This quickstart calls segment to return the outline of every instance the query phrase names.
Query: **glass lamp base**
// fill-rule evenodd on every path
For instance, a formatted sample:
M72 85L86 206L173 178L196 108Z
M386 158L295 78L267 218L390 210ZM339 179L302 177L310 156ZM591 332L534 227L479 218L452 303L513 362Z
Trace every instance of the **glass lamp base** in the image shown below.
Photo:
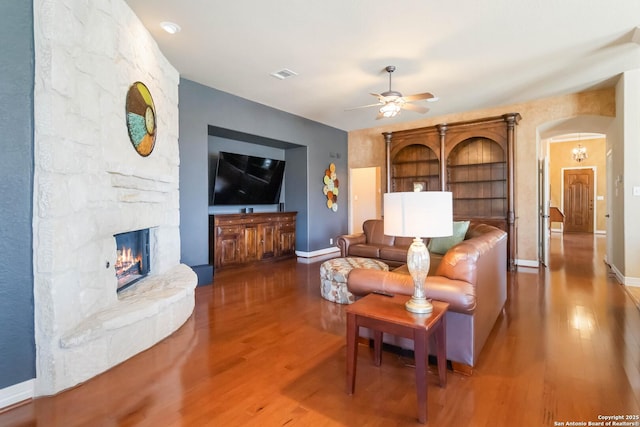
M421 298L412 297L410 300L405 303L405 306L408 311L419 314L429 314L432 312L433 308L432 304L428 300Z
M416 237L410 246L407 255L407 266L414 283L414 292L412 297L405 305L406 309L411 312L419 314L430 314L433 308L431 304L427 299L425 293L425 282L430 266L430 257L429 252L425 244L420 238Z

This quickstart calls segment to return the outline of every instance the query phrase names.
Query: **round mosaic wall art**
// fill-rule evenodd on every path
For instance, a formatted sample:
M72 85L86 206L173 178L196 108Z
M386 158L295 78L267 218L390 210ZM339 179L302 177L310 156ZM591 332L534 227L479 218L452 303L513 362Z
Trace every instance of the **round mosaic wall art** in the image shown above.
M141 82L136 82L129 88L126 99L126 116L129 138L135 149L141 156L146 157L153 151L155 145L157 125L156 124L156 113L154 103L151 95L145 84Z
M324 184L323 191L327 198L326 206L330 209L335 212L338 210L337 197L339 193L339 180L337 179L336 168L335 164L331 163L328 169L325 170L325 174L323 180Z

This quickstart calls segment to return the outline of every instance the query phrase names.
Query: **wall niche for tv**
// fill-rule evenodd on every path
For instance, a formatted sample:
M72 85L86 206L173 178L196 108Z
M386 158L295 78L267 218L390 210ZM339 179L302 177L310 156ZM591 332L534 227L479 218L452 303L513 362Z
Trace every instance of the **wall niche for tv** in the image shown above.
M213 126L209 126L208 156L209 160L208 196L209 214L239 213L248 211L263 212L274 212L282 209L285 202L284 194L287 169L285 159L287 149L300 147L299 145Z

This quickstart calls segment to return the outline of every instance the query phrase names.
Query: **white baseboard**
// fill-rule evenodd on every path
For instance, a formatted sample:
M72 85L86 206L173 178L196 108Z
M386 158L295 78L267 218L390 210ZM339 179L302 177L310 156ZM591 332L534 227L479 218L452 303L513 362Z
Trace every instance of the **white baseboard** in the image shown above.
M612 272L615 276L616 280L621 284L626 286L635 287L640 287L640 277L625 277L616 266L607 262Z
M640 278L632 277L625 277L625 279L623 283L627 286L636 287L640 287Z
M296 251L296 255L298 256L298 262L309 263L316 262L326 258L327 259L332 258L340 254L340 249L336 247L327 248L311 252Z
M0 409L4 408L25 400L32 399L34 396L35 379L31 379L5 388L0 390Z
M625 284L625 280L624 276L618 269L615 265L610 264L611 269L613 272L618 282L622 284Z
M515 261L515 265L525 267L538 268L540 265L538 260L528 260L516 259Z

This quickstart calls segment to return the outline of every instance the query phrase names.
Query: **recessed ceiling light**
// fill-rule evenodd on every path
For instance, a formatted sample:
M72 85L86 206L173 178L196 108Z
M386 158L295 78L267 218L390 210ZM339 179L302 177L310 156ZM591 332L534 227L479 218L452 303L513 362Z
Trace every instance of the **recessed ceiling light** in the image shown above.
M291 77L298 75L297 73L287 68L271 73L272 76L282 80Z
M165 31L170 34L175 34L181 31L181 27L177 24L169 21L165 21L160 23L161 28Z

